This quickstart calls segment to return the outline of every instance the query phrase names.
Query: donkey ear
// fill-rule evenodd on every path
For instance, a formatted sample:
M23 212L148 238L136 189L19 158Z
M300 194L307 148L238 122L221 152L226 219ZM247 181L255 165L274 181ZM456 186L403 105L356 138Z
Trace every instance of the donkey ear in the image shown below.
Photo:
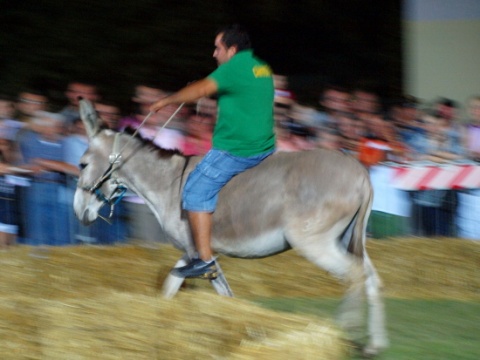
M98 133L99 129L99 121L98 116L91 102L85 99L81 99L79 102L79 108L81 120L83 121L88 137L91 138Z

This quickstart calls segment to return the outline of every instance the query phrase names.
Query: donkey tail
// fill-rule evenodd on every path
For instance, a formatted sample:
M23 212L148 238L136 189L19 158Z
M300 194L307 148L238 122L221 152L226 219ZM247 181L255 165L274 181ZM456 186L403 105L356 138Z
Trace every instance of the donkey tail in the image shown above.
M371 210L373 199L373 191L369 182L367 181L368 186L366 190L366 195L357 211L349 224L341 236L340 239L341 244L345 247L348 252L360 258L363 258L365 249L366 237L366 230L369 217Z

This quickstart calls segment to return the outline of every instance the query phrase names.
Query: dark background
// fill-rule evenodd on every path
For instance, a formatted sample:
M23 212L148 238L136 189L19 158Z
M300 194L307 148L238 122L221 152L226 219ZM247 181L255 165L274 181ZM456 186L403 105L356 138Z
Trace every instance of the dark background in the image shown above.
M292 87L301 102L314 104L324 83L338 83L349 86L367 83L384 96L391 96L402 91L401 28L401 0L370 1L360 0L299 0L295 1L255 0L230 1L210 0L171 1L137 0L70 1L50 0L4 0L0 17L0 92L15 95L25 87L38 87L48 90L53 101L61 101L67 81L75 79L97 83L106 96L122 103L128 102L134 85L139 82L150 82L168 90L176 90L190 81L204 77L217 66L212 56L214 35L219 26L238 21L246 26L251 35L256 53L269 62L276 73L289 75Z

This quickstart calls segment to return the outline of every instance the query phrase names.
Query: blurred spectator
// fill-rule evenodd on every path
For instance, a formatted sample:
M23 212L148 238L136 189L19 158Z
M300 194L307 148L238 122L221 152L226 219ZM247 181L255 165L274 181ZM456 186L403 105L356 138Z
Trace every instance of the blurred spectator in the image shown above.
M457 194L459 200L457 224L458 226L458 236L464 238L480 240L480 223L478 215L480 212L480 189L471 189L462 191ZM469 159L480 162L480 95L469 97L466 106L466 113L467 117L463 129L464 148Z
M128 127L137 128L143 121L150 111L149 109L151 105L159 99L167 95L165 91L152 85L148 84L137 84L134 90L134 94L131 100L134 106L133 112L129 115L119 120L118 128L122 130Z
M118 130L119 126L119 121L121 117L121 111L119 106L115 102L103 99L101 99L94 103L94 107L98 115L101 119L104 125L113 130Z
M295 102L291 104L290 109L287 114L287 122L293 121L294 123L299 124L305 127L310 128L316 128L315 124L316 110L312 107L304 105Z
M275 102L274 107L274 119L276 124L285 123L283 122L288 122L288 115L291 109L292 102L285 102L287 103L282 102L278 101L280 102Z
M466 109L467 113L467 118L463 129L463 133L464 147L466 151L467 156L471 159L475 161L480 162L480 96L473 96L468 100Z
M68 83L67 88L65 92L65 96L68 102L66 106L59 112L65 119L67 128L78 118L80 117L79 112L79 98L83 98L88 100L92 102L96 102L100 98L97 87L96 85L87 81L79 80L75 80Z
M363 119L363 117L372 114L377 114L381 112L381 103L380 98L378 94L372 90L365 88L357 87L351 92L350 105L351 112L353 112L358 118Z
M186 121L185 127L186 131L182 147L184 155L204 155L211 149L212 143L212 134L215 121L211 114L192 112Z
M275 92L274 99L274 118L276 123L280 122L287 121L289 111L291 107L295 102L295 98L293 92L289 90L288 85L288 77L284 75L275 74L273 77L274 81Z
M5 95L0 95L0 131L3 131L4 137L7 136L11 139L14 139L18 130L24 125L22 122L15 119L15 104L14 99L10 97Z
M367 167L378 164L380 162L390 160L403 158L405 153L405 149L403 145L399 140L395 127L381 116L377 114L370 114L364 117L365 131L362 138L360 140L358 148L358 156L360 161Z
M352 113L339 113L337 117L337 136L339 136L340 146L344 151L354 156L354 157L358 157L359 146L362 137L366 130L362 121L354 116Z
M453 100L446 98L440 98L435 101L434 106L434 112L436 117L446 120L447 123L452 123L458 120L458 113L459 107L457 103Z
M11 136L11 132L4 128L0 128L0 248L3 249L10 245L15 244L17 236L19 232L20 218L17 199L18 195L16 190L18 186L25 185L25 181L13 175L23 172L17 166L19 162L19 155L14 140Z
M274 99L275 102L279 101L283 102L283 100L289 101L293 101L295 97L293 93L289 88L288 76L278 74L274 74L273 77L275 90Z
M442 163L461 159L464 154L462 143L459 139L458 132L452 131L445 119L436 116L436 112L425 113L422 119L424 126L425 132L415 134L410 143L415 153L414 158L417 160L424 160Z
M31 184L26 190L21 209L27 240L30 244L39 245L65 245L70 244L69 233L68 203L66 187L66 172L78 172L78 168L73 167L63 162L64 154L63 134L65 120L61 115L47 112L37 112L32 122L32 130L23 136L19 144L24 163L33 172Z
M424 131L422 125L419 121L420 116L420 112L418 108L418 103L417 99L411 96L402 96L394 100L393 100L389 107L387 116L389 120L395 128L401 142L408 147L412 147L411 141L419 134L421 135Z
M204 114L209 116L216 122L218 107L217 100L213 98L209 97L203 97L197 101L195 108L196 113L201 114L199 113Z
M185 111L183 109L172 118L173 115L178 107L174 105L170 105L163 108L159 111L153 114L149 118L138 132L146 139L149 139L155 144L165 149L177 149L181 151L184 143L184 134L183 132Z
M340 86L331 85L327 85L323 90L318 103L321 105L321 110L315 114L314 122L316 127L335 126L336 122L335 118L338 113L350 112L350 95L347 89Z
M132 100L136 106L136 110L134 114L120 120L120 130L130 127L136 129L143 123L142 127L139 130L140 135L144 138L152 141L153 143L166 149L177 149L182 150L183 138L183 134L180 129L183 125L183 121L179 119L186 114L185 110L179 113L165 126L164 125L178 108L175 106L169 106L156 113L151 114L145 122L144 121L150 112L149 107L156 101L163 97L167 96L169 93L161 89L145 85L137 85L135 88L135 94Z
M335 129L331 128L326 128L318 132L317 139L317 146L323 149L338 150L342 150L342 137L339 132Z
M458 104L454 101L446 98L442 98L437 100L434 106L434 113L437 118L441 120L439 125L442 129L442 131L451 143L451 145L458 149L460 149L464 144L462 127L459 120L459 108ZM462 151L457 151L459 154L464 155L463 148Z
M9 120L14 119L15 115L15 109L14 100L10 97L6 95L2 94L0 94L0 120Z
M18 95L16 106L17 114L16 112L15 119L24 122L22 123L28 124L34 116L35 113L39 111L47 111L49 107L49 99L44 91L38 90L29 89L21 92Z
M294 121L290 121L281 125L285 128L277 128L277 135L281 135L277 139L277 151L298 151L314 149L316 146L315 137L315 133L308 127L302 124L298 123Z
M285 121L280 123L276 123L275 127L276 141L276 150L277 152L281 151L286 152L296 151L298 150L295 144L291 140L291 135L290 131L287 126L287 122Z
M457 197L455 191L451 190L426 190L422 191L413 192L412 196L413 204L417 206L418 215L413 220L420 222L414 227L421 231L421 235L432 236L454 236L456 232L455 216L457 204ZM423 134L417 134L415 141L413 142L415 150L418 154L417 159L438 162L445 162L461 158L463 150L458 144L454 137L449 137L449 133L445 128L445 119L437 117L436 112L427 114L422 119L425 125L426 132Z

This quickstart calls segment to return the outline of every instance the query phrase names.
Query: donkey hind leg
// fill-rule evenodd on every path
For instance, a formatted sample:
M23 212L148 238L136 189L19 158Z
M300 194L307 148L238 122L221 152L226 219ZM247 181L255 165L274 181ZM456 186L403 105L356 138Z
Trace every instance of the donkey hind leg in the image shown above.
M366 289L367 300L368 304L368 321L367 325L368 335L368 343L362 348L364 355L371 356L376 355L389 346L385 327L384 306L381 291L381 281L366 251L365 250L363 260L348 253L341 249L337 249L340 256L336 258L341 262L340 258L344 259L345 266L342 271L340 267L329 270L335 275L343 279L347 282L347 289L340 308L339 317L339 322L341 326L355 343L359 343L364 336L365 290Z
M184 281L184 278L182 278L169 274L165 280L163 284L162 291L163 297L170 299L176 295ZM185 254L182 258L178 260L174 267L181 267L186 265L189 261L189 257Z
M218 261L215 258L215 263L217 270L217 277L214 279L210 280L211 283L218 294L223 296L232 297L234 296L232 291L220 266Z
M384 304L381 292L382 286L382 282L367 253L365 251L364 256L364 265L366 276L366 290L369 307L369 316L368 323L370 343L364 349L365 355L375 355L380 351L388 347L389 343L385 323L385 313Z
M364 336L365 330L365 307L364 274L360 258L359 260L348 254L344 255L350 257L352 262L346 268L344 274L334 274L346 283L347 288L339 309L338 318L339 324L346 332L348 337L355 343L360 344Z
M321 268L325 270L346 284L347 286L346 292L339 310L338 320L339 324L349 338L355 342L360 342L364 336L365 288L365 273L362 259L346 252L338 243L338 232L330 230L322 233L308 234L303 233L299 236L290 237L289 241L294 248L303 256ZM295 239L297 240L303 236L299 244Z

